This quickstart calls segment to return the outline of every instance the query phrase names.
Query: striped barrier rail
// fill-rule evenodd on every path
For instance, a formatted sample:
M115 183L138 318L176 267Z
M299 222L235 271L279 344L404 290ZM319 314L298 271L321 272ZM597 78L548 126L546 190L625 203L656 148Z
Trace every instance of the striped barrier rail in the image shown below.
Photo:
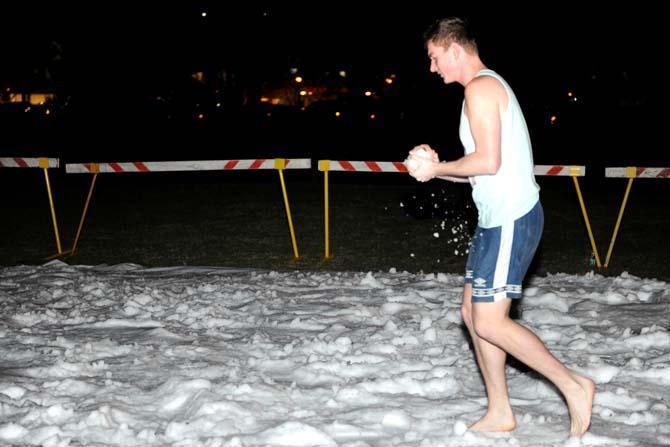
M610 242L604 266L608 267L623 216L628 200L634 179L639 178L643 178L666 179L670 178L670 167L637 167L632 166L628 167L607 167L605 170L605 178L628 178L627 186L624 195Z
M385 172L406 173L408 172L407 168L403 162L379 161L356 161L334 160L319 160L319 170L324 172L333 171L360 172Z
M292 159L276 158L274 159L241 159L219 160L183 161L168 161L146 162L142 161L128 162L84 163L78 163L66 164L66 172L74 174L79 173L94 174L88 193L71 253L75 254L97 177L101 173L135 173L158 172L201 171L263 170L277 170L279 175L293 250L294 258L298 259L299 255L286 187L282 170L289 169L311 169L311 159Z
M62 250L56 214L51 186L49 176L48 169L53 168L58 168L60 164L59 159L42 157L35 158L17 157L4 157L0 159L0 168L38 168L43 170L48 196L51 215L57 249L57 254L49 257L49 259L61 256L65 254Z
M66 173L118 173L141 172L168 172L191 171L236 170L259 170L278 169L277 160L283 160L283 169L311 169L311 159L245 159L243 160L216 160L194 161L171 161L149 162L126 162L104 163L88 163L66 164Z
M585 176L585 166L557 165L534 165L534 175L539 176L565 176L580 177Z
M59 168L59 159L40 157L36 158L14 157L9 157L7 158L0 158L0 168L43 168L41 169L55 168Z

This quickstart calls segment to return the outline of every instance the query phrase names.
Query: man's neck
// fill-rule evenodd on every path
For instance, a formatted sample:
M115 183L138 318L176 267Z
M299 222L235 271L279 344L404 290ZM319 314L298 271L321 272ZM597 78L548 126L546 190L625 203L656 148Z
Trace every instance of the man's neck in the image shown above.
M463 64L462 74L460 82L464 87L475 77L477 73L486 67L477 55L472 55L474 56L469 56L468 60Z

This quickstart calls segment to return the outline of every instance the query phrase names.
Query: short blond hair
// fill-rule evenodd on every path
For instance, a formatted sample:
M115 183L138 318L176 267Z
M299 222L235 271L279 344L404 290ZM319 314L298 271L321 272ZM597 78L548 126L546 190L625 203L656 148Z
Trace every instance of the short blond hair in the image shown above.
M466 20L456 17L447 17L436 21L428 28L424 34L424 40L426 43L431 42L447 49L452 42L456 42L470 52L474 53L478 53L477 43L472 35Z

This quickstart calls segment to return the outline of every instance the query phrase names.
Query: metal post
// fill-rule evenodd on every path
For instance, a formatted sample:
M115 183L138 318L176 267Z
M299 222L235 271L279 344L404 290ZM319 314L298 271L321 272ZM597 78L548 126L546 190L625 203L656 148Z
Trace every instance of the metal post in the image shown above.
M628 199L631 188L633 183L634 177L629 177L628 182L623 201L622 202L615 227L609 246L604 266L608 267L611 257L613 249L618 233L624 212Z
M51 214L54 230L57 247L58 255L63 254L61 244L55 209L52 194L48 172L47 167L43 168L48 195L49 202L50 206Z
M88 209L91 198L98 174L98 172L94 172L93 178L89 190L83 211L78 228L73 246L71 250L71 255L75 255L78 242L80 237L83 226Z
M288 198L284 179L283 175L283 171L285 166L285 159L275 159L275 167L278 171L283 195L286 211L287 218L289 226L290 234L294 256L294 259L299 259L299 254L294 230Z
M590 224L587 212L584 203L577 176L571 175L572 179L573 179L579 201L583 216L587 229L592 249L595 256L596 264L597 269L602 267L599 255L593 235Z

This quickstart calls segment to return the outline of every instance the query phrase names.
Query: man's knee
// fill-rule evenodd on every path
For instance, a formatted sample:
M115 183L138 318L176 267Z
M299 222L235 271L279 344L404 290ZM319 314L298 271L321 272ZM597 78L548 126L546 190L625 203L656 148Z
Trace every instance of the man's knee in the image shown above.
M494 340L499 333L500 325L500 320L497 318L493 318L481 312L476 312L472 317L472 326L475 332L479 337L491 342Z

